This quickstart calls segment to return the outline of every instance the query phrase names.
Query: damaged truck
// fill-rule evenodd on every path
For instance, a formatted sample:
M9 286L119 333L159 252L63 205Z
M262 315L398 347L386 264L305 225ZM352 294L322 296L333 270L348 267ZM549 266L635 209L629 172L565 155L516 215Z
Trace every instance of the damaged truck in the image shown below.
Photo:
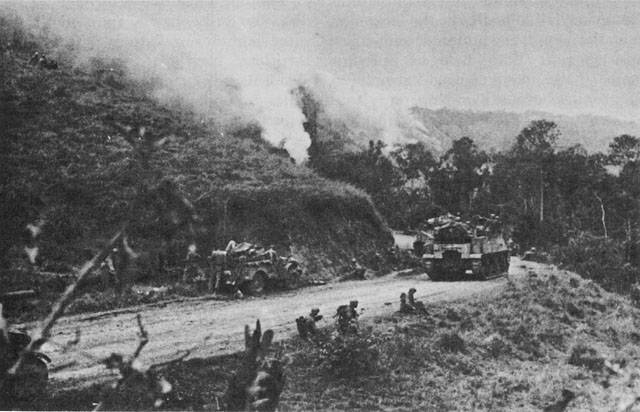
M272 247L268 249L259 248L252 244L244 242L239 244L231 241L225 250L214 250L209 257L210 280L215 282L214 291L219 292L241 293L260 297L266 290L289 289L294 289L300 286L301 276L303 271L298 261L292 257L279 256Z

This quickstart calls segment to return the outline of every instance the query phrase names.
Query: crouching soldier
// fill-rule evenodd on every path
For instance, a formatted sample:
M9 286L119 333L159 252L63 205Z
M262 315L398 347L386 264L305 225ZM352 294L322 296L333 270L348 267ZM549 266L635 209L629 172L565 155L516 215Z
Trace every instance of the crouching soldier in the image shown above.
M414 295L417 291L414 287L409 290L408 297L408 304L412 306L413 307L415 311L420 312L426 314L427 312L424 303L415 300Z
M301 316L296 319L296 323L297 329L301 338L305 339L309 336L307 331L305 317Z
M353 300L347 305L342 305L338 307L337 312L335 316L337 317L338 329L342 334L346 334L348 332L352 332L357 333L357 319L359 315L356 310L358 306L358 300Z
M38 51L36 51L31 57L29 61L29 64L33 66L37 66L38 65L40 60L40 56Z
M317 331L316 322L322 319L323 315L319 315L319 308L313 308L308 316L305 317L301 316L296 319L297 328L300 336L304 339L308 338L307 337L315 335Z
M321 315L319 315L319 311L321 311L317 308L313 308L310 313L305 319L306 324L308 333L311 335L315 335L315 334L317 330L316 326L316 322L322 319L324 317Z
M400 308L399 312L407 314L414 313L416 312L416 309L412 305L407 302L407 297L406 293L402 292L400 296Z

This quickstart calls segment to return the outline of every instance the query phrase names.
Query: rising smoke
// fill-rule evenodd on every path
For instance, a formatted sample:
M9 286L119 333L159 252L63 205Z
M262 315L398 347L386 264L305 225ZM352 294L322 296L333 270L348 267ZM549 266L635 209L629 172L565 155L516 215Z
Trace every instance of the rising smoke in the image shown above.
M61 38L64 47L57 50L58 56L77 66L86 65L93 58L123 61L129 74L137 79L155 79L157 84L152 94L162 102L185 102L198 113L214 120L222 130L236 128L244 123L258 122L263 130L263 137L274 145L285 148L298 163L305 161L311 140L303 127L305 119L296 90L302 85L322 104L328 116L345 124L351 129L350 137L355 147L366 147L369 140L383 140L389 148L408 141L423 140L438 152L439 146L410 115L408 105L384 92L340 80L332 75L316 69L313 42L306 38L281 40L283 33L276 26L264 24L254 28L244 16L251 14L251 3L242 3L242 7L234 7L234 3L206 2L73 2L1 3L0 7L10 9L17 14L38 34L51 33Z

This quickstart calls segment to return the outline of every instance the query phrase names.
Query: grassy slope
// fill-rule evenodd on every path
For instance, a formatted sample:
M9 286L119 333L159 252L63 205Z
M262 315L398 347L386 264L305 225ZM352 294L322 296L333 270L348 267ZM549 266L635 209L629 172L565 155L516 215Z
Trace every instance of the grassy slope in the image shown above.
M374 370L346 377L319 366L324 356L316 345L297 338L279 343L278 350L292 359L287 369L288 381L278 410L386 410L471 411L538 411L559 399L562 389L570 389L579 396L568 406L568 411L596 411L617 410L618 406L633 399L639 388L638 377L640 371L638 321L640 313L619 296L605 292L595 284L562 270L551 274L540 271L535 274L512 278L505 288L489 296L482 296L467 302L427 305L428 317L396 314L361 325L361 345L372 348L365 354L378 353ZM237 367L239 359L236 355L182 363L165 370L165 375L174 385L175 390L165 407L183 409L215 408L215 397L223 394L230 371ZM86 407L98 398L98 386L87 389L56 394L47 406L61 409ZM122 392L122 398L110 407L140 409L148 408L138 392L131 390ZM327 326L320 341L326 341L334 326ZM622 367L617 373L612 372L605 362ZM355 349L349 356L357 357Z
M39 265L43 271L69 273L72 267L85 261L117 231L129 212L129 206L143 188L152 188L163 179L171 179L194 205L201 222L196 229L199 252L204 255L214 248L223 248L230 239L274 246L282 254L291 254L303 262L311 277L331 279L354 256L366 263L375 253L384 251L392 241L389 230L366 194L348 185L322 179L305 167L295 166L286 153L266 143L255 126L244 126L224 136L214 124L204 121L187 110L165 107L146 97L150 86L132 82L117 73L111 80L98 73L99 69L112 66L96 61L91 67L50 71L28 65L29 52L14 51L0 55L1 78L0 137L0 222L5 230L1 240L8 240L13 267L24 267L26 260L22 250L26 237L25 225L41 217L46 221L41 237ZM37 287L41 300L18 306L10 314L19 314L20 321L47 314L51 303L70 280L13 271L1 275L7 290ZM147 301L148 297L129 292L120 295L92 287L71 306L71 312L117 308ZM166 138L165 144L152 152L147 170L141 166L140 158L124 137L122 126L143 126L156 140ZM161 240L152 235L133 238L138 252L143 252L140 269L148 274L156 273ZM176 284L178 277L152 280L171 285L165 298L206 293L205 289L195 285ZM186 232L184 228L177 236L170 255L179 266L186 252ZM135 221L142 226L154 226L153 213L139 209Z
M3 66L7 74L3 91L3 109L10 119L5 137L5 169L13 173L3 182L6 189L28 192L34 209L25 220L41 213L47 220L43 237L49 249L42 252L50 260L80 261L79 248L93 249L120 224L141 180L150 188L164 177L171 178L194 204L203 222L198 231L202 250L224 246L230 238L265 243L274 243L284 252L295 252L316 271L332 263L343 262L357 251L366 255L385 246L390 239L386 226L365 194L351 187L321 179L304 167L296 167L285 154L264 142L255 128L238 129L233 135L222 137L216 126L202 123L188 113L171 111L144 97L139 87L122 81L115 88L90 72L71 70L48 71L28 66L27 55L18 53L15 57L4 57ZM146 126L148 132L159 138L167 137L169 142L153 153L149 171L141 169L118 124Z

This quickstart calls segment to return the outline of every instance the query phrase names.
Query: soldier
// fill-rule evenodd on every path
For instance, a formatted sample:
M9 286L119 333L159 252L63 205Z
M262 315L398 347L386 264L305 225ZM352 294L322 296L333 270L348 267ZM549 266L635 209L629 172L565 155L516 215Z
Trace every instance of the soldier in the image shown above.
M339 331L344 334L350 331L357 332L357 319L359 315L356 310L358 306L358 300L353 300L347 305L342 305L338 308L336 313Z
M388 258L389 261L391 265L397 265L398 263L398 259L397 248L396 250L397 244L395 247L393 246L390 247L387 252Z
M42 68L44 68L46 67L48 63L48 60L45 54L41 55L38 61L38 66Z
M297 329L301 338L305 340L308 336L307 327L306 321L304 316L301 316L296 319L296 323Z
M365 278L366 269L359 264L356 259L357 258L353 258L351 262L350 273L351 277L356 279L360 279L364 280Z
M200 260L200 255L196 252L196 248L195 244L189 245L187 254L185 258L185 267L183 271L183 282L187 283L189 276L198 276L198 264Z
M311 311L309 316L313 319L314 322L316 322L322 319L323 317L323 315L319 315L319 311L321 311L317 308L313 308Z
M316 334L317 330L316 326L316 322L322 319L323 315L319 315L319 308L313 308L310 313L307 317L301 316L296 319L297 328L300 335L303 339Z
M319 311L321 311L317 308L313 308L310 313L305 319L306 327L307 332L311 335L315 335L315 334L317 330L316 326L316 322L322 319L324 317L321 315L319 315Z
M105 259L100 265L100 281L104 288L108 288L110 285L115 284L117 278L116 269L114 263L114 259L118 253L118 248L113 248L109 254Z
M227 253L223 250L214 250L209 257L209 261L211 265L211 276L209 279L209 289L210 293L213 289L213 294L215 295L219 292L221 287L220 283L224 274L227 260ZM215 278L215 285L213 285L214 280ZM231 273L229 273L229 277L231 277Z
M407 296L403 291L400 296L400 308L399 312L402 313L414 313L415 311L415 307L414 307L408 303L407 302Z
M38 65L40 60L40 56L38 52L36 51L32 56L29 61L29 64L33 66L34 66Z
M409 305L411 305L414 309L415 310L423 313L427 313L425 307L423 303L418 301L415 301L414 296L414 294L418 291L414 288L410 288L408 295Z
M425 243L421 238L417 238L413 243L413 251L415 255L415 256L419 258L423 256L425 252Z

